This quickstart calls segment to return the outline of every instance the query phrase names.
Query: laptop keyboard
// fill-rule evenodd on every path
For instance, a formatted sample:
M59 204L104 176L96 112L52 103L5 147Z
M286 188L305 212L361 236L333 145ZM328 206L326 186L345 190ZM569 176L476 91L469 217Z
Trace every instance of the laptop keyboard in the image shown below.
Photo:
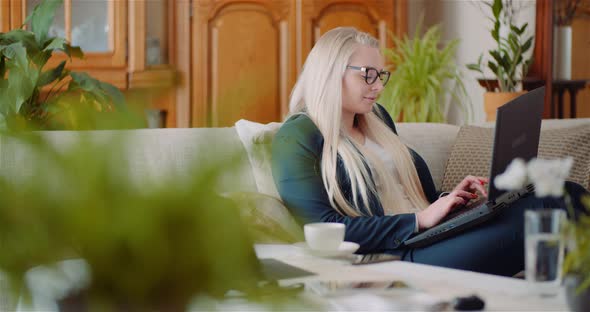
M451 220L455 220L465 215L469 215L473 213L473 209L483 204L487 201L487 198L480 198L479 200L470 202L466 205L464 205L457 207L443 219L440 223L442 223Z

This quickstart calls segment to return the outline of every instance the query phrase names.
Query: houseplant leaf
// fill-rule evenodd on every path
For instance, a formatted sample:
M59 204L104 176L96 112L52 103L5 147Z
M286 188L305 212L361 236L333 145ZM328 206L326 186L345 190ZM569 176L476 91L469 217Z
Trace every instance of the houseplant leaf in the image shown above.
M62 77L62 74L65 67L66 61L62 61L58 66L50 70L48 70L44 72L40 75L39 80L37 84L38 87L42 87L49 84L50 83L59 78Z
M8 80L7 95L10 101L10 110L18 113L21 107L31 96L34 93L38 78L38 71L29 63L25 49L21 43L15 43L10 45L3 50L3 54L11 60L6 63L9 71Z
M529 37L530 41L522 39L525 35L528 26L527 22L520 26L513 24L509 14L503 11L511 9L504 6L503 0L495 0L491 3L486 1L485 6L489 8L490 14L486 15L492 22L491 36L496 43L496 47L488 51L489 58L487 62L488 67L494 74L495 78L498 82L500 92L514 92L522 78L526 76L530 64L527 64L523 55L531 48L533 36ZM481 74L484 70L470 64L466 67ZM492 91L488 86L488 91Z
M35 35L36 40L39 45L43 45L47 39L48 35L49 29L54 19L55 14L55 10L62 4L63 0L45 0L38 4L34 9L31 15L26 19L25 23L30 22L32 31Z
M83 72L71 72L72 81L70 83L69 90L81 89L87 92L93 96L99 98L103 105L109 103L114 105L118 108L122 108L124 104L124 97L119 89L107 83L101 82L95 79Z

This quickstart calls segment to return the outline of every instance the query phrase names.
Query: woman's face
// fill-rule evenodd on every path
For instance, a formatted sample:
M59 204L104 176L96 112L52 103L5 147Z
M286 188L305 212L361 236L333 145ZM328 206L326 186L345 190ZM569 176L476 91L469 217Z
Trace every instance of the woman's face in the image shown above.
M344 115L355 114L364 114L372 111L373 105L383 89L383 82L378 77L373 84L367 84L365 77L368 74L358 69L347 68L343 76L342 97L342 106ZM358 45L357 49L352 55L349 61L348 65L358 67L373 68L380 72L383 70L384 62L381 54L377 48L362 45ZM369 71L369 82L374 75L375 71Z

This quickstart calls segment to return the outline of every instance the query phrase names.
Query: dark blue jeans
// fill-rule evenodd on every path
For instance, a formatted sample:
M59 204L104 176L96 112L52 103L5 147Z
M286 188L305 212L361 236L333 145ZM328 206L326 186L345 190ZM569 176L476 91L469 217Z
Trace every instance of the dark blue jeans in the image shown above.
M454 236L422 248L411 249L404 255L403 260L419 263L498 275L511 276L524 269L524 211L528 209L553 208L559 208L567 210L565 203L562 199L548 198L539 198L532 196L528 196L517 201L505 209L497 216L491 220L460 233ZM576 183L566 182L566 188L573 200L574 212L574 218L585 209L580 202L580 197L589 192Z

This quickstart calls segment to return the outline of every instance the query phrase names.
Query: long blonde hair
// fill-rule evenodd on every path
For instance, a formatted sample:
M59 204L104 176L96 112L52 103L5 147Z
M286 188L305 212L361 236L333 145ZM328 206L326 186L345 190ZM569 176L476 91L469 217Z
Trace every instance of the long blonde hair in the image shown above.
M384 209L398 213L420 210L428 206L412 157L408 149L382 120L374 112L356 115L359 129L369 138L385 149L388 154L392 156L395 164L395 172L389 172L379 157L351 139L346 133L341 122L342 114L342 86L343 76L351 56L359 45L363 45L378 48L378 41L370 35L349 27L340 27L327 32L319 39L309 54L290 98L290 114L305 114L316 124L324 139L321 163L321 171L323 182L333 208L344 215L353 216L372 215L371 209L360 211L359 199L369 209L369 194L372 193L379 198ZM352 202L347 201L337 180L337 157L340 156L350 183L352 194ZM404 193L412 207L402 207ZM400 184L395 183L395 174Z

